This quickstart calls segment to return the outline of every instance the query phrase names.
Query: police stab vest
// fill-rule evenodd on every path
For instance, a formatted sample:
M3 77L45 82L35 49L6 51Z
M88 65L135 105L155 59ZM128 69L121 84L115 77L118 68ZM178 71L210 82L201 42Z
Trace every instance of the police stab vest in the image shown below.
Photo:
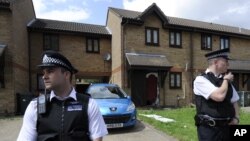
M37 125L38 141L90 141L89 133L88 118L88 113L87 115L88 108L89 96L82 94L76 94L77 98L77 102L72 98L67 99L63 101L53 98L50 103L49 101L47 104L47 109L46 113L42 114L38 114Z
M232 85L229 82L228 86L228 90L225 99L221 102L217 102L211 99L206 100L203 96L195 95L195 100L196 104L197 114L207 115L211 116L215 118L226 118L230 117L231 118L235 116L235 110L233 105L231 102L231 100L233 93ZM217 87L219 87L222 85L223 79L224 78L220 78L222 79L215 77L213 73L210 72L206 74L205 73L201 75L203 76L207 79L213 84Z

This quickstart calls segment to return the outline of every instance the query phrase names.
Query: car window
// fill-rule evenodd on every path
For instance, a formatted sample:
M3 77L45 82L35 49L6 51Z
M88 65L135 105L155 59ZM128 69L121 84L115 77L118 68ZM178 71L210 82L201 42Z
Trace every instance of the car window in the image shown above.
M91 86L88 90L88 92L91 96L92 98L101 99L107 99L105 98L112 99L125 98L126 96L126 94L122 91L121 90L119 87L111 86Z

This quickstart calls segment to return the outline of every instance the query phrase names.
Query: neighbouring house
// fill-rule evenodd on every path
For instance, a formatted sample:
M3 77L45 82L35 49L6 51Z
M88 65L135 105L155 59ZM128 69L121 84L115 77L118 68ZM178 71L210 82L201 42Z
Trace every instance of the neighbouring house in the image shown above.
M133 11L115 8L109 8L106 23L112 34L112 76L111 78L112 82L121 85L131 96L137 106L157 105L164 106L182 106L191 103L193 99L192 83L195 77L207 68L207 63L204 54L214 50L226 48L230 48L230 57L234 59L230 61L230 69L235 75L234 84L238 91L249 91L250 82L249 81L250 65L250 52L248 50L250 46L250 30L241 28L218 24L166 16L157 5L154 3L142 12Z
M30 59L28 55L28 48L29 44L28 39L27 25L31 20L35 18L35 14L33 6L32 0L0 0L0 114L8 114L15 113L18 108L16 104L16 97L18 93L24 94L28 94L30 91L29 86L30 88L29 79L30 75L29 68L29 61Z
M107 14L106 25L96 25L84 23L69 22L36 18L31 0L0 0L0 108L0 114L15 113L21 108L18 102L18 94L24 94L28 96L34 96L44 92L44 87L42 79L42 74L36 67L41 61L42 52L46 50L54 50L60 52L70 59L72 63L79 71L73 79L72 83L74 84L78 92L84 92L91 83L105 82L106 83L115 83L122 87L131 97L137 106L149 106L153 105L174 107L187 105L193 102L192 82L196 76L206 69L207 63L204 55L208 52L225 48L230 48L230 57L234 60L230 60L230 70L235 74L234 85L238 91L250 91L250 85L249 79L250 73L250 52L246 50L250 47L250 30L242 28L174 17L170 17L164 14L158 6L154 3L142 12L133 11L109 7Z
M54 50L59 52L65 55L79 71L76 75L73 83L74 83L78 92L83 93L89 85L91 83L105 82L108 83L111 75L111 34L106 26L85 24L81 23L67 22L50 20L40 19L34 19L29 23L28 27L30 43L31 75L32 90L33 90L39 93L44 91L44 89L42 77L42 73L38 71L36 66L41 62L41 55L44 50Z

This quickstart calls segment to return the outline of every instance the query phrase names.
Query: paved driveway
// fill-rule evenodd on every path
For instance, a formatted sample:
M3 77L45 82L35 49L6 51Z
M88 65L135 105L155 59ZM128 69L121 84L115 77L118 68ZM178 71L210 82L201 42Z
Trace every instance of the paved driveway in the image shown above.
M122 141L175 141L177 140L155 129L151 126L147 124L140 121L139 120L137 124L134 128L130 129L119 129L109 130L109 135L107 135L104 139L104 141L117 141L115 140ZM22 117L14 117L16 118L0 119L0 140L3 141L15 141L18 135L22 122ZM247 112L250 112L250 107L242 107L242 111L243 110Z
M177 140L155 129L151 126L142 122L138 121L136 126L134 128L130 129L119 129L109 130L109 135L105 137L105 141L117 141L115 140L124 141L177 141Z
M22 122L22 118L20 117L16 118L0 119L0 140L3 141L16 141L19 131L21 127Z
M151 126L142 122L138 121L136 126L134 128L128 129L117 129L109 130L109 135L108 135L104 137L104 141L117 141L115 140L122 141L175 141L177 140L173 138L157 130L156 130ZM22 124L22 120L21 116L16 118L0 119L0 140L3 141L14 141L16 140L20 129Z

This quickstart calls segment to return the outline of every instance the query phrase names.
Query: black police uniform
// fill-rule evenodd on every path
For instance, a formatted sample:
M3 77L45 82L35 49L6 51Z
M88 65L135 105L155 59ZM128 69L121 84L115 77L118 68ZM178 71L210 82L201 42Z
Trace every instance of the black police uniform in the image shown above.
M200 96L196 95L195 98L197 113L195 117L195 123L198 129L198 136L200 141L206 141L201 137L206 137L207 141L228 141L229 139L229 129L228 124L235 115L235 111L232 102L231 104L232 92L232 86L229 84L228 90L225 99L221 102L217 102L211 99L207 100L202 96ZM218 87L220 87L222 83L223 79L218 79L220 78L215 77L213 73L206 73L208 74L203 74L204 77L208 79L211 83Z
M46 113L38 115L37 124L38 141L90 141L89 133L88 118L88 106L89 96L77 93L77 101L76 101L72 98L71 98L64 100L58 100L58 99L54 97L51 101L47 103L47 109Z
M195 116L195 124L197 127L199 141L226 141L230 140L229 137L229 127L228 123L232 120L235 115L235 110L233 104L231 103L231 99L233 95L233 89L231 84L229 82L228 86L228 90L225 99L221 102L217 102L211 99L206 100L203 96L197 95L195 95L195 100L197 113ZM212 72L209 72L207 73L200 74L207 79L214 85L217 87L221 86L223 81L223 77L221 78L216 77ZM222 57L226 59L229 59L227 55L228 49L224 49L206 54L205 56L209 59L220 57Z
M46 112L42 114L38 114L37 125L38 141L81 141L90 141L89 133L88 118L88 112L87 114L88 108L89 96L77 93L77 102L73 98L69 98L65 100L59 100L55 97L51 99L51 101L47 100L46 107ZM77 69L74 68L67 58L57 52L53 51L44 51L43 57L42 64L37 66L40 68L47 67L59 66L64 68L71 72L72 74L77 73Z

